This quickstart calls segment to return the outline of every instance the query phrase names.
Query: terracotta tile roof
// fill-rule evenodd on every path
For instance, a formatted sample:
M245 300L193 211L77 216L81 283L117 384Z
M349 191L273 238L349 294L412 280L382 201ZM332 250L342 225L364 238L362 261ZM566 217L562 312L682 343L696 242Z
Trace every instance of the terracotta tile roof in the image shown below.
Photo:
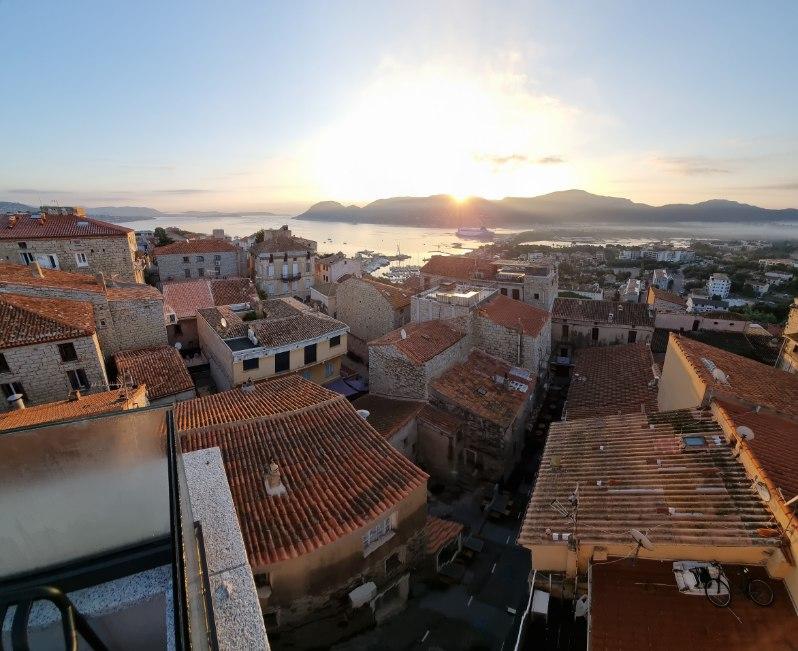
M649 290L653 295L655 299L685 307L687 303L686 299L675 293L660 289L650 285Z
M247 303L254 304L258 299L257 291L253 282L250 278L228 278L226 279L210 279L210 286L214 305L235 305Z
M182 434L183 449L188 451L216 446L220 447L250 562L254 568L304 555L360 530L388 514L416 490L423 490L428 476L394 449L360 416L345 398L297 376L288 376L257 384L249 395L240 388L176 406L177 421L184 431L188 421L195 428ZM271 463L277 464L286 492L282 495L269 495L266 490L267 471Z
M216 306L254 303L257 299L257 293L251 279L245 278L232 278L228 279L203 279L162 283L164 302L172 308L179 319L195 318L198 309L203 309Z
M764 609L735 591L730 609L715 607L706 597L681 594L677 589L671 561L611 559L607 564L593 563L592 568L589 647L594 651L613 651L635 649L650 651L670 651L686 646L699 650L749 651L755 649L797 649L798 621L788 593L782 581L769 578L765 569L757 566L748 568L754 577L765 580L773 590L776 599L770 607ZM723 564L724 571L736 587L741 576L743 567Z
M426 548L426 553L429 555L437 554L443 547L456 537L462 533L464 527L460 523L443 519L428 515L425 526Z
M124 351L117 353L113 356L120 379L131 380L136 384L147 384L147 394L150 400L154 400L174 395L194 389L194 383L178 351L169 345L161 347Z
M751 405L758 405L794 416L798 416L798 376L786 372L692 339L672 334L668 346L674 345L683 352L690 365L707 387L711 387L717 398L727 395L732 396ZM714 379L711 372L702 359L707 360L725 373L729 382L724 383Z
M649 349L644 343L583 348L576 352L572 378L565 407L567 419L574 419L639 412L643 408L648 412L658 411L653 358Z
M249 325L250 322L245 322L234 312L228 306L220 306L218 307L206 308L197 310L197 315L202 317L215 332L223 339L247 336Z
M450 434L456 434L460 429L464 423L464 421L450 413L426 403L418 415L418 419L431 426Z
M466 280L475 279L475 272L481 273L481 279L494 279L496 274L496 265L491 261L471 256L444 256L436 255L431 257L427 263L421 267L421 274Z
M7 293L0 295L0 348L4 349L35 344L73 339L93 335L95 331L95 325L93 308L90 302L57 299L39 298Z
M133 389L119 389L84 395L75 400L65 400L27 407L22 410L10 411L0 415L0 430L6 430L33 426L56 421L86 418L94 415L145 406L146 402L145 388L143 385Z
M778 539L759 536L758 529L771 528L771 517L754 491L743 466L734 457L718 424L705 412L684 410L649 414L631 414L551 423L535 487L519 537L520 545L569 545L568 540L553 541L552 533L573 533L573 522L568 512L569 498L579 483L578 542L585 544L635 544L628 532L632 529L655 531L650 537L655 544L699 545L703 547L756 546L772 547L781 544ZM682 436L704 437L705 448L685 451ZM551 508L555 500L566 507L562 513Z
M420 365L429 361L463 339L466 335L441 320L432 320L420 323L410 323L399 329L392 331L377 339L369 342L369 347L394 346L413 362ZM406 337L402 338L402 331L405 332Z
M281 415L288 412L301 411L315 405L337 399L340 395L315 383L306 381L297 374L291 374L272 379L255 385L255 390L248 392L239 388L178 403L174 409L176 424L179 430L187 430L223 424Z
M368 423L388 440L400 429L413 419L425 405L421 402L398 400L367 394L355 400L353 404L356 409L363 409L369 411Z
M251 255L256 255L263 253L283 253L297 251L307 252L308 251L315 252L317 246L315 241L295 236L278 236L273 238L264 240L263 242L253 244L250 250Z
M578 320L596 322L602 324L610 323L610 314L612 314L612 323L637 327L654 327L654 315L649 305L644 303L635 303L569 298L555 298L551 318L572 321Z
M794 420L763 412L757 413L738 405L717 401L728 419L732 421L735 427L748 426L754 433L754 439L742 442L751 452L756 461L769 478L781 491L785 502L798 494L798 424Z
M367 276L363 276L360 280L367 283L376 289L389 303L395 309L401 309L409 306L411 301L412 292L395 285L375 280Z
M193 239L175 242L164 246L154 248L154 254L156 258L160 255L179 255L230 252L237 252L242 251L238 246L228 241L216 238L206 238L202 239Z
M494 323L509 329L516 329L520 326L524 334L532 336L538 335L550 319L550 314L544 310L506 296L499 294L485 305L479 308L477 313L481 316L488 319Z
M46 287L63 288L89 292L103 293L103 289L92 275L53 270L42 269L42 277L33 276L33 267L5 262L0 262L0 284L7 283Z
M15 219L9 214L0 214L0 239L7 240L73 238L106 237L123 237L127 238L127 234L133 232L132 229L94 219L89 217L72 215L50 215L44 218L35 218L30 215L19 216Z
M466 362L456 364L431 383L432 393L444 401L503 427L508 427L522 410L527 400L534 390L535 378L522 374L523 369L516 369L503 361L476 349L471 352ZM504 382L505 374L509 381L518 382L521 388L512 388ZM502 384L498 383L497 378L502 379Z
M330 297L335 296L338 288L338 283L333 283L315 282L311 289L325 296Z
M747 316L737 313L729 311L714 311L710 312L702 312L698 314L701 318L731 321L749 322L751 320Z
M196 317L197 310L214 306L209 280L198 279L181 282L162 282L162 288L165 304L171 307L178 319L186 319Z
M62 271L42 269L42 277L33 275L33 267L19 264L0 262L0 286L7 284L12 285L16 284L37 287L48 287L101 294L105 294L108 300L162 300L162 295L156 288L146 284L116 281L111 278L106 277L106 289L99 283L93 275Z

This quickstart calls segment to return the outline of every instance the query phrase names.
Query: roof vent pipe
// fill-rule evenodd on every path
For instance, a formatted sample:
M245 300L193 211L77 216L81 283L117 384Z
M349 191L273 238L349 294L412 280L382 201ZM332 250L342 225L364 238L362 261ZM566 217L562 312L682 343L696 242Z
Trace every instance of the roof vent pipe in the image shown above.
M31 269L31 273L34 278L43 278L44 276L39 262L34 260L30 265Z
M274 462L270 462L269 468L266 479L266 486L265 486L267 494L271 496L279 496L286 493L286 489L282 482L278 464Z

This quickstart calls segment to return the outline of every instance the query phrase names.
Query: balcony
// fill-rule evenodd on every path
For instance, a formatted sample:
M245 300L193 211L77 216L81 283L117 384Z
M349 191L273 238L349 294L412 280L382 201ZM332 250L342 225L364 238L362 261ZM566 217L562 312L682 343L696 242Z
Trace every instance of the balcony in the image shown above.
M284 273L279 276L279 279L284 282L290 282L298 280L302 278L301 272L297 272L295 273Z
M209 507L197 499L196 477L189 482L186 469L195 474L196 459L182 455L170 412L164 408L150 408L0 433L0 510L3 514L4 559L0 571L0 648L137 649L216 649L217 629L224 630L224 618L214 614L219 591L209 588L224 569L207 564L220 561L215 555L205 556L205 527L215 549L220 535L211 519L194 520L192 506Z

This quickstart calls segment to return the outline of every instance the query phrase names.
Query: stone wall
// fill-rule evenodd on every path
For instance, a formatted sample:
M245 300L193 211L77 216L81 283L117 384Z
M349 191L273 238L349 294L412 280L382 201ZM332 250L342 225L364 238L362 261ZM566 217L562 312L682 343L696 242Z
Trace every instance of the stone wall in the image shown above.
M90 302L93 305L97 337L105 360L121 350L160 346L168 344L163 312L163 300L137 299L118 301L109 301L104 293L10 283L0 283L0 293L8 292L43 298L57 298Z
M570 346L575 349L585 347L624 344L629 343L630 331L636 331L635 343L650 343L654 328L650 326L642 326L632 327L627 325L600 323L596 327L592 322L570 320L565 324L560 320L554 320L551 327L552 331L552 345L556 347ZM592 340L592 329L598 327L598 340ZM568 336L563 336L563 324L568 326Z
M494 323L487 318L475 315L473 322L473 330L474 346L513 365L527 369L536 376L541 375L545 376L551 349L551 321L547 321L540 333L536 336L527 335Z
M91 386L90 391L94 392L108 390L108 381L97 337L93 336L5 349L1 350L11 371L0 374L0 385L13 382L22 384L28 406L66 399L72 390L67 374L69 370L83 369ZM58 345L58 344L73 343L77 357L76 361L62 362ZM8 410L8 403L3 398L0 410Z
M315 255L308 256L306 251L294 251L287 254L287 260L285 253L262 253L252 259L254 278L257 289L265 294L270 298L285 296L295 296L305 300L310 294L310 289L314 283Z
M156 261L161 282L174 280L178 281L187 279L204 277L213 278L225 278L241 276L243 271L243 251L224 251L215 252L175 254L158 254Z
M56 255L58 259L58 266L61 270L92 275L102 272L107 277L129 282L143 282L143 273L134 256L136 249L134 232L113 237L67 238L6 240L0 240L0 259L19 264L24 262L19 254L26 253L42 255ZM79 266L77 258L78 253L85 257L86 266ZM20 248L19 243L24 243L26 248Z

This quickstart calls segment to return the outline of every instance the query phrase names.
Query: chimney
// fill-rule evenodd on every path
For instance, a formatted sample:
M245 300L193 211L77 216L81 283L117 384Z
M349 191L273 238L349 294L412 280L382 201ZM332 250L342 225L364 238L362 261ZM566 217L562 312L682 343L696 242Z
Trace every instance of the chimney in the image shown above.
M286 490L285 486L282 483L279 468L276 462L271 462L269 468L266 479L266 486L265 486L267 494L271 496L279 496L285 494Z
M103 290L106 290L106 286L105 277L103 272L97 272L99 273L95 274L95 279L98 285L102 287Z
M31 269L31 273L34 278L43 278L44 276L40 265L38 261L33 261L30 265Z
M251 393L255 390L255 386L251 378L249 378L242 384L241 388L242 392L247 393Z
M69 400L72 401L78 401L81 399L81 395L80 390L77 390L77 389L69 393Z
M7 398L7 401L11 410L21 410L25 409L23 394L15 393Z

